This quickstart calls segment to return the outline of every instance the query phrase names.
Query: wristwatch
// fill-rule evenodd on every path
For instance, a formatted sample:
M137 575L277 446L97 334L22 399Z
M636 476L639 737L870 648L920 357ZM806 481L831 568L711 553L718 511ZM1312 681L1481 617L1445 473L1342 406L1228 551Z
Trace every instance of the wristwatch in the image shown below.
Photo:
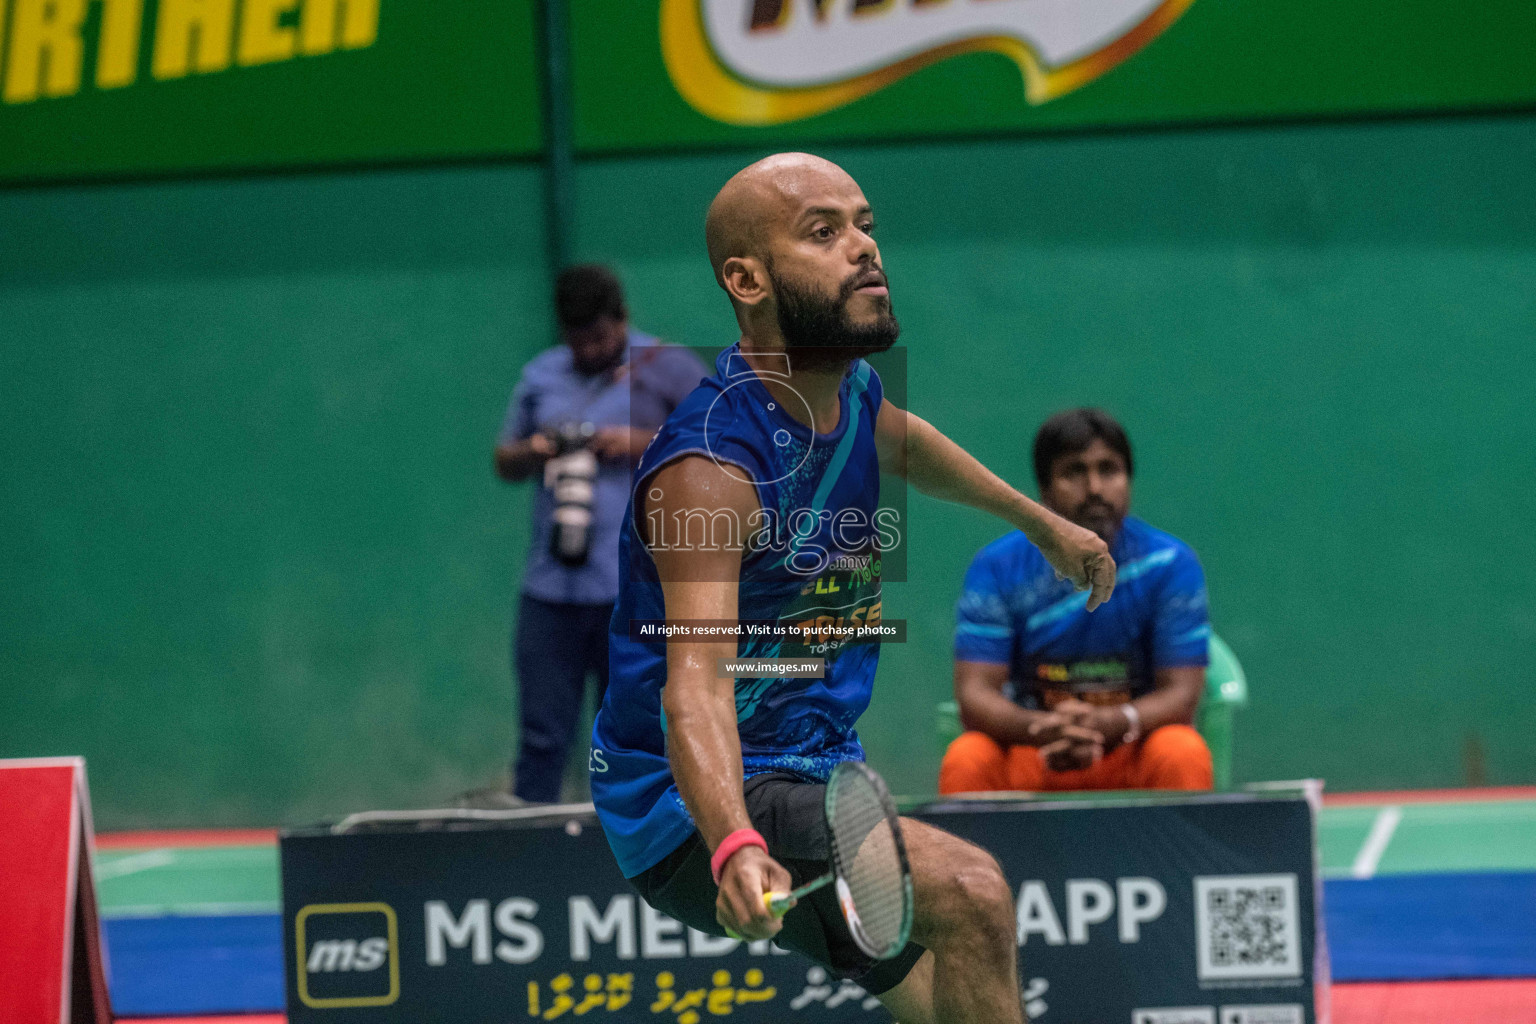
M1119 706L1127 722L1127 727L1121 739L1121 744L1128 744L1136 741L1141 736L1141 722L1139 712L1132 703L1127 702L1126 704Z

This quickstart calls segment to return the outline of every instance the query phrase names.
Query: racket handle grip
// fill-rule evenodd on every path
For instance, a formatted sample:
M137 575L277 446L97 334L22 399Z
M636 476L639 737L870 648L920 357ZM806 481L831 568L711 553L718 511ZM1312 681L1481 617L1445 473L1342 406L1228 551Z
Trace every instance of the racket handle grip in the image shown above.
M765 908L777 918L782 918L794 904L795 900L793 894L772 891L763 893L762 898ZM731 929L727 928L725 930L728 937L740 941L749 941Z
M770 891L763 894L764 907L777 918L782 918L794 904L794 898L790 893L774 892Z

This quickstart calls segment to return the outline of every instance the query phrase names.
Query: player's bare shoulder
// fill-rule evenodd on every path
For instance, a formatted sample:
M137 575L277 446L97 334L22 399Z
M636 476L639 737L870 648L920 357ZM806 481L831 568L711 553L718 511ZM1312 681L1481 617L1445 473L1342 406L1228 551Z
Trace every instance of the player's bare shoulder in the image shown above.
M734 467L728 471L707 456L691 455L666 463L644 482L637 525L663 580L712 579L724 566L739 567L744 552L761 523L761 507L755 486Z

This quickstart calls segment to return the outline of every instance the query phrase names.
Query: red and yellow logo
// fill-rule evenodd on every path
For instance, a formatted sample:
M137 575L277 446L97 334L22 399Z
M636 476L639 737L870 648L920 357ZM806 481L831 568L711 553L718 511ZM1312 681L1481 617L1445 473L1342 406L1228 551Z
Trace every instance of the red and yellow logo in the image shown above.
M986 51L1004 54L1021 68L1026 102L1039 105L1072 91L1112 69L1152 41L1187 9L1195 0L661 0L662 55L676 89L695 109L716 120L742 126L772 125L815 116L871 94L923 68L959 54Z

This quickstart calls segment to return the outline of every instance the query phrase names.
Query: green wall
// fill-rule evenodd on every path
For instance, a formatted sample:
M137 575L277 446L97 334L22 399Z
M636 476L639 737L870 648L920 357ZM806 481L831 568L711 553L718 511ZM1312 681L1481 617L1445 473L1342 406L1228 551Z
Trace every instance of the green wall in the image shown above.
M495 777L515 731L505 634L525 544L526 493L493 480L489 445L520 363L548 338L538 169L507 165L0 191L0 756L86 753L100 821L106 826L299 822L366 807L420 805ZM1536 635L1533 463L1536 305L1536 116L1072 136L832 149L873 199L910 359L909 403L1018 484L1028 484L1027 442L1041 417L1070 403L1102 403L1123 417L1138 447L1137 510L1195 545L1210 574L1214 621L1249 668L1255 703L1239 722L1238 774L1245 779L1322 775L1336 788L1459 784L1468 777L1464 748L1475 736L1488 782L1536 782L1531 657ZM577 168L577 255L613 261L628 280L636 323L678 342L713 346L734 340L732 321L703 260L701 214L714 189L756 153L589 160ZM889 649L864 733L874 761L903 793L930 791L937 763L930 709L948 691L950 611L964 564L999 529L978 515L911 498L910 583L891 586L887 615L911 620L911 643Z
M1474 736L1491 782L1534 782L1536 585L1533 581L1536 429L1527 407L1536 388L1536 118L1246 128L820 150L849 168L872 201L908 356L908 403L1017 485L1032 488L1027 447L1045 414L1075 404L1101 404L1122 417L1139 451L1135 509L1193 544L1208 569L1215 628L1232 644L1251 676L1253 707L1240 718L1236 772L1243 780L1321 775L1335 788L1453 785L1468 779L1463 751ZM615 260L628 272L638 322L674 340L705 346L733 340L733 322L702 256L701 213L716 188L755 153L595 162L580 171L578 254ZM873 760L903 792L931 791L937 768L930 709L949 692L952 608L961 574L975 550L1002 531L979 515L913 497L909 584L891 587L885 615L911 620L909 645L886 648L875 703L862 728Z
M523 358L549 339L538 168L509 166L0 191L0 525L0 756L85 753L100 823L110 826L294 822L367 806L432 803L495 772L510 753L515 733L505 638L526 534L524 499L495 480L489 455L507 395Z

